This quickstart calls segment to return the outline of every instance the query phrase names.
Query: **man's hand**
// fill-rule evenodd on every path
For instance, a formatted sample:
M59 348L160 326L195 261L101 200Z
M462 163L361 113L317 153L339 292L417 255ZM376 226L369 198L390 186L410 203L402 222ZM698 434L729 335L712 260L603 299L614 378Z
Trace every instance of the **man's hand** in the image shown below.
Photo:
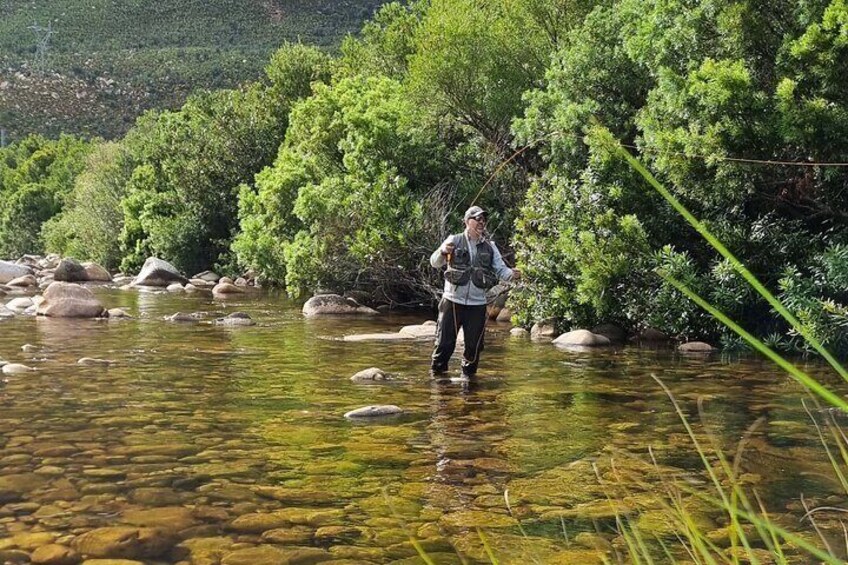
M522 278L522 274L520 270L516 269L512 269L512 276L511 281L516 281L521 279Z
M454 253L455 245L452 243L448 243L444 245L443 245L441 250L441 254L445 256L451 255Z

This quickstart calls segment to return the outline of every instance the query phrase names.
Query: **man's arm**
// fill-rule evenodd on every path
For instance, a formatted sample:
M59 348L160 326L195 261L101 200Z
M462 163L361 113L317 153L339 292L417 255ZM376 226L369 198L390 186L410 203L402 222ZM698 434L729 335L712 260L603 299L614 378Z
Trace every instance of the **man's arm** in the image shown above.
M493 250L493 267L499 278L504 281L518 280L520 277L520 273L517 269L512 269L506 265L498 248L494 242L491 242L491 246Z
M449 236L442 244L442 245L431 254L430 263L434 268L440 268L447 264L447 255L449 251L452 251L453 241L452 236Z

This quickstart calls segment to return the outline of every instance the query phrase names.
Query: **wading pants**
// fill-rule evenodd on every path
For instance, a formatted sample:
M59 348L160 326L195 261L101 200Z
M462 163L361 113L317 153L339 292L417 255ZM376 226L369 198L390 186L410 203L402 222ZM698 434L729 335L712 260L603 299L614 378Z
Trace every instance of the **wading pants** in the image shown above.
M447 372L449 360L455 349L459 329L463 329L464 339L464 351L462 363L462 373L467 376L475 376L477 369L480 355L484 346L484 331L487 314L487 305L469 306L455 303L443 298L439 305L439 317L437 325L436 344L432 356L431 370L435 373Z

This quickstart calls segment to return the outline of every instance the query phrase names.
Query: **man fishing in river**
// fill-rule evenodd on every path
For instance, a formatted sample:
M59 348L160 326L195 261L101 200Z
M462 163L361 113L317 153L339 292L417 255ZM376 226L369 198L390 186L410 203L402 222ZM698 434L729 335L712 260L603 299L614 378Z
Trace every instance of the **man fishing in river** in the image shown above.
M486 229L487 213L478 206L471 206L464 214L465 231L449 236L430 257L430 264L437 269L446 266L444 293L440 302L435 347L432 355L431 370L434 375L447 372L449 360L455 349L458 331L462 327L464 334L464 352L461 366L463 377L470 378L475 376L484 342L484 333L487 314L487 291L501 281L519 280L521 272L507 267L496 245L489 238Z

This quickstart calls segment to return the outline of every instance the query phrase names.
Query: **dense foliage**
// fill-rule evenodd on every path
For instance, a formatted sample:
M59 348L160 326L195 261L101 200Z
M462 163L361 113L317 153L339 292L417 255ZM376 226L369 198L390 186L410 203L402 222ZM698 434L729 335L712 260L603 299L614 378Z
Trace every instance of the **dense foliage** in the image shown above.
M62 210L66 196L71 190L76 177L85 165L86 156L91 150L90 143L68 136L63 136L56 140L48 140L34 134L15 144L0 149L0 257L12 257L30 253L44 253L44 245L41 235L42 225Z
M829 346L848 351L846 168L796 165L848 160L848 87L842 79L848 55L848 8L843 0L765 4L755 0L620 0L598 3L587 0L431 0L384 5L357 35L346 38L336 59L301 45L286 45L271 58L264 81L191 97L181 109L146 114L121 142L98 145L73 185L74 171L35 226L65 209L42 229L48 248L132 269L153 253L191 271L215 265L231 273L243 268L295 295L322 289L359 289L386 303L417 302L434 297L440 281L425 259L446 234L460 229L460 212L473 202L491 209L491 228L509 262L516 257L528 276L511 297L521 324L552 318L563 329L612 321L634 332L650 325L676 337L732 340L718 324L655 274L660 267L775 345L797 349L803 345L715 252L608 145L611 137L624 143Z
M760 5L756 2L661 2L625 0L595 10L576 33L582 38L560 52L548 74L548 86L531 94L527 117L515 126L524 140L548 134L552 140L544 149L545 166L523 209L518 238L532 283L519 300L524 320L553 315L565 326L615 320L631 328L649 324L674 335L715 338L724 331L651 273L661 265L725 312L781 345L794 346L794 339L768 309L695 232L683 224L622 161L613 159L590 137L584 145L582 136L595 121L609 128L622 142L633 145L653 171L771 288L780 289L809 326L831 346L845 347L845 287L840 287L845 240L846 172L839 168L786 166L740 162L728 158L797 161L844 161L846 156L845 87L836 77L845 55L846 10L844 2ZM537 221L540 213L552 220L548 225Z

